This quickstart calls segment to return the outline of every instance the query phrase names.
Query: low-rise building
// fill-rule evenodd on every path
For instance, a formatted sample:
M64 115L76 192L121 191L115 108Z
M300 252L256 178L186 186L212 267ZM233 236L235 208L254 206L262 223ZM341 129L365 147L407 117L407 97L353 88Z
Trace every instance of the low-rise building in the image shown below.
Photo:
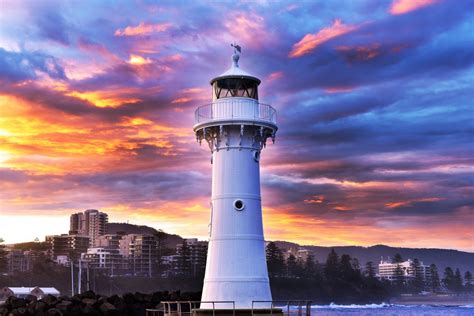
M50 246L53 259L55 259L59 256L67 256L69 259L71 256L76 257L73 259L79 258L80 254L86 252L89 246L90 240L89 236L77 235L70 235L64 234L62 235L46 236L46 241Z
M120 241L124 235L125 234L106 234L97 237L95 243L95 247L100 248L110 248L119 249L120 247Z
M379 264L379 271L378 275L380 279L384 280L395 281L402 277L404 281L409 281L413 279L418 275L426 282L430 277L430 271L429 266L424 265L420 260L419 264L415 267L414 260L409 259L403 262L397 263L393 263L389 261L385 261L382 259Z
M157 245L155 236L148 234L129 234L122 237L119 243L120 247L119 248L120 254L128 261L130 272L134 275L140 275L149 276L153 275L156 266L158 262Z
M128 269L128 265L124 257L120 253L119 249L109 248L89 248L86 253L81 254L81 260L88 265L86 266L93 269L100 269L104 270L107 274L111 275L115 275L124 273Z
M7 253L8 270L8 274L13 274L16 272L26 272L30 270L31 268L29 257L21 250L12 250Z
M47 295L52 295L58 297L60 296L60 292L56 288L52 287L41 287L35 286L37 287L4 287L0 289L0 300L5 300L9 297L12 296L20 298L24 298L29 295L33 295L40 299Z
M176 256L177 263L177 267L175 270L177 274L188 274L196 276L204 273L206 265L208 245L208 241L200 241L196 238L192 238L190 239L184 239L182 244L178 244L176 247L177 258Z

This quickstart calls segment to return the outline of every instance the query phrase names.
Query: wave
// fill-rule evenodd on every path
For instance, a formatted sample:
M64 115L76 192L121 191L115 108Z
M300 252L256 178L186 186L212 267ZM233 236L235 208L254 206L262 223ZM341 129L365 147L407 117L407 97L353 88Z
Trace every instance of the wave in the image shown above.
M311 308L314 309L372 309L389 308L387 307L396 308L445 308L449 306L422 304L405 305L399 304L390 304L386 303L376 304L365 304L361 305L355 304L342 305L333 303L328 304L330 305L312 305ZM465 308L472 309L474 308L474 304L467 304L469 305L450 306L448 307L457 308Z
M393 306L393 305L385 303L377 304L367 304L361 305L353 304L345 305L341 305L333 303L328 304L330 305L312 305L311 308L314 309L364 309L368 309L383 308Z

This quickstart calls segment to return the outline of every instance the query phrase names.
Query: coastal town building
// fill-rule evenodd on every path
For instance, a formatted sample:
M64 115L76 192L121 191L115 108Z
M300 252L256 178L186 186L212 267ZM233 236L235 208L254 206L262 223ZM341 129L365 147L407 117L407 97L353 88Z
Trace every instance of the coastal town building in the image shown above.
M51 253L52 258L55 259L59 256L67 256L69 259L71 256L79 258L81 253L86 252L89 246L90 242L89 236L75 235L70 235L65 234L59 235L46 236L46 241L49 245Z
M308 250L304 248L291 248L284 252L283 253L283 258L287 263L289 256L293 255L298 263L306 263L306 260L307 262L309 256L313 254Z
M21 250L10 250L7 254L8 269L7 270L10 275L15 273L16 272L25 272L30 270L31 266L29 260L29 258L25 252Z
M403 277L404 281L409 281L413 279L417 276L419 276L426 282L430 277L430 271L429 266L424 265L421 260L417 266L414 261L410 259L403 262L397 263L393 263L390 261L385 261L382 259L379 264L379 273L378 275L381 280L395 281L402 277Z
M196 238L189 239L184 239L182 244L178 244L176 247L177 259L176 264L178 265L173 269L175 273L180 274L187 274L195 276L199 275L204 273L206 264L208 245L208 241L200 241Z
M138 275L151 276L158 261L157 246L155 235L147 234L130 234L122 236L119 242L119 252L128 261L130 270L133 275Z
M106 234L106 230L108 221L108 216L107 214L94 209L89 209L83 212L72 214L70 217L70 226L69 235L76 235L87 236L91 239L89 240L91 248L96 246L97 238L102 235Z
M89 248L86 253L81 253L81 260L85 263L88 268L105 270L104 271L106 274L113 275L121 274L128 269L128 265L124 258L120 253L119 249L109 248Z
M97 237L95 243L96 247L104 248L108 248L119 249L120 247L120 241L125 234L106 234Z

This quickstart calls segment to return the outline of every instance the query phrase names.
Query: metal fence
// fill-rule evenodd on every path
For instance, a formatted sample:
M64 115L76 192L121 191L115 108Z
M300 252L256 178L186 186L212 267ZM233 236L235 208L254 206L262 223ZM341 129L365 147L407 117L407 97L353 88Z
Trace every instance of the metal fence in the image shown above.
M214 316L219 315L219 304L233 304L231 309L226 309L226 315L232 309L232 316L236 315L235 301L163 301L159 309L146 309L146 316L193 316L193 309L199 309L202 304L212 304L212 315ZM301 300L274 300L272 301L252 301L251 310L250 308L251 315L261 315L264 309L266 315L276 315L291 316L295 315L300 316L311 316L311 301Z

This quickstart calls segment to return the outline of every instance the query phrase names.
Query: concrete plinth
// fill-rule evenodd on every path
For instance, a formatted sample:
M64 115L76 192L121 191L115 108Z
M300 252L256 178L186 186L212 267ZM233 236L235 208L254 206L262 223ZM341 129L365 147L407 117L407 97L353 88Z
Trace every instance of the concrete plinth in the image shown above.
M192 316L270 316L268 315L282 316L283 312L281 308L269 308L265 309L224 309L192 309Z

